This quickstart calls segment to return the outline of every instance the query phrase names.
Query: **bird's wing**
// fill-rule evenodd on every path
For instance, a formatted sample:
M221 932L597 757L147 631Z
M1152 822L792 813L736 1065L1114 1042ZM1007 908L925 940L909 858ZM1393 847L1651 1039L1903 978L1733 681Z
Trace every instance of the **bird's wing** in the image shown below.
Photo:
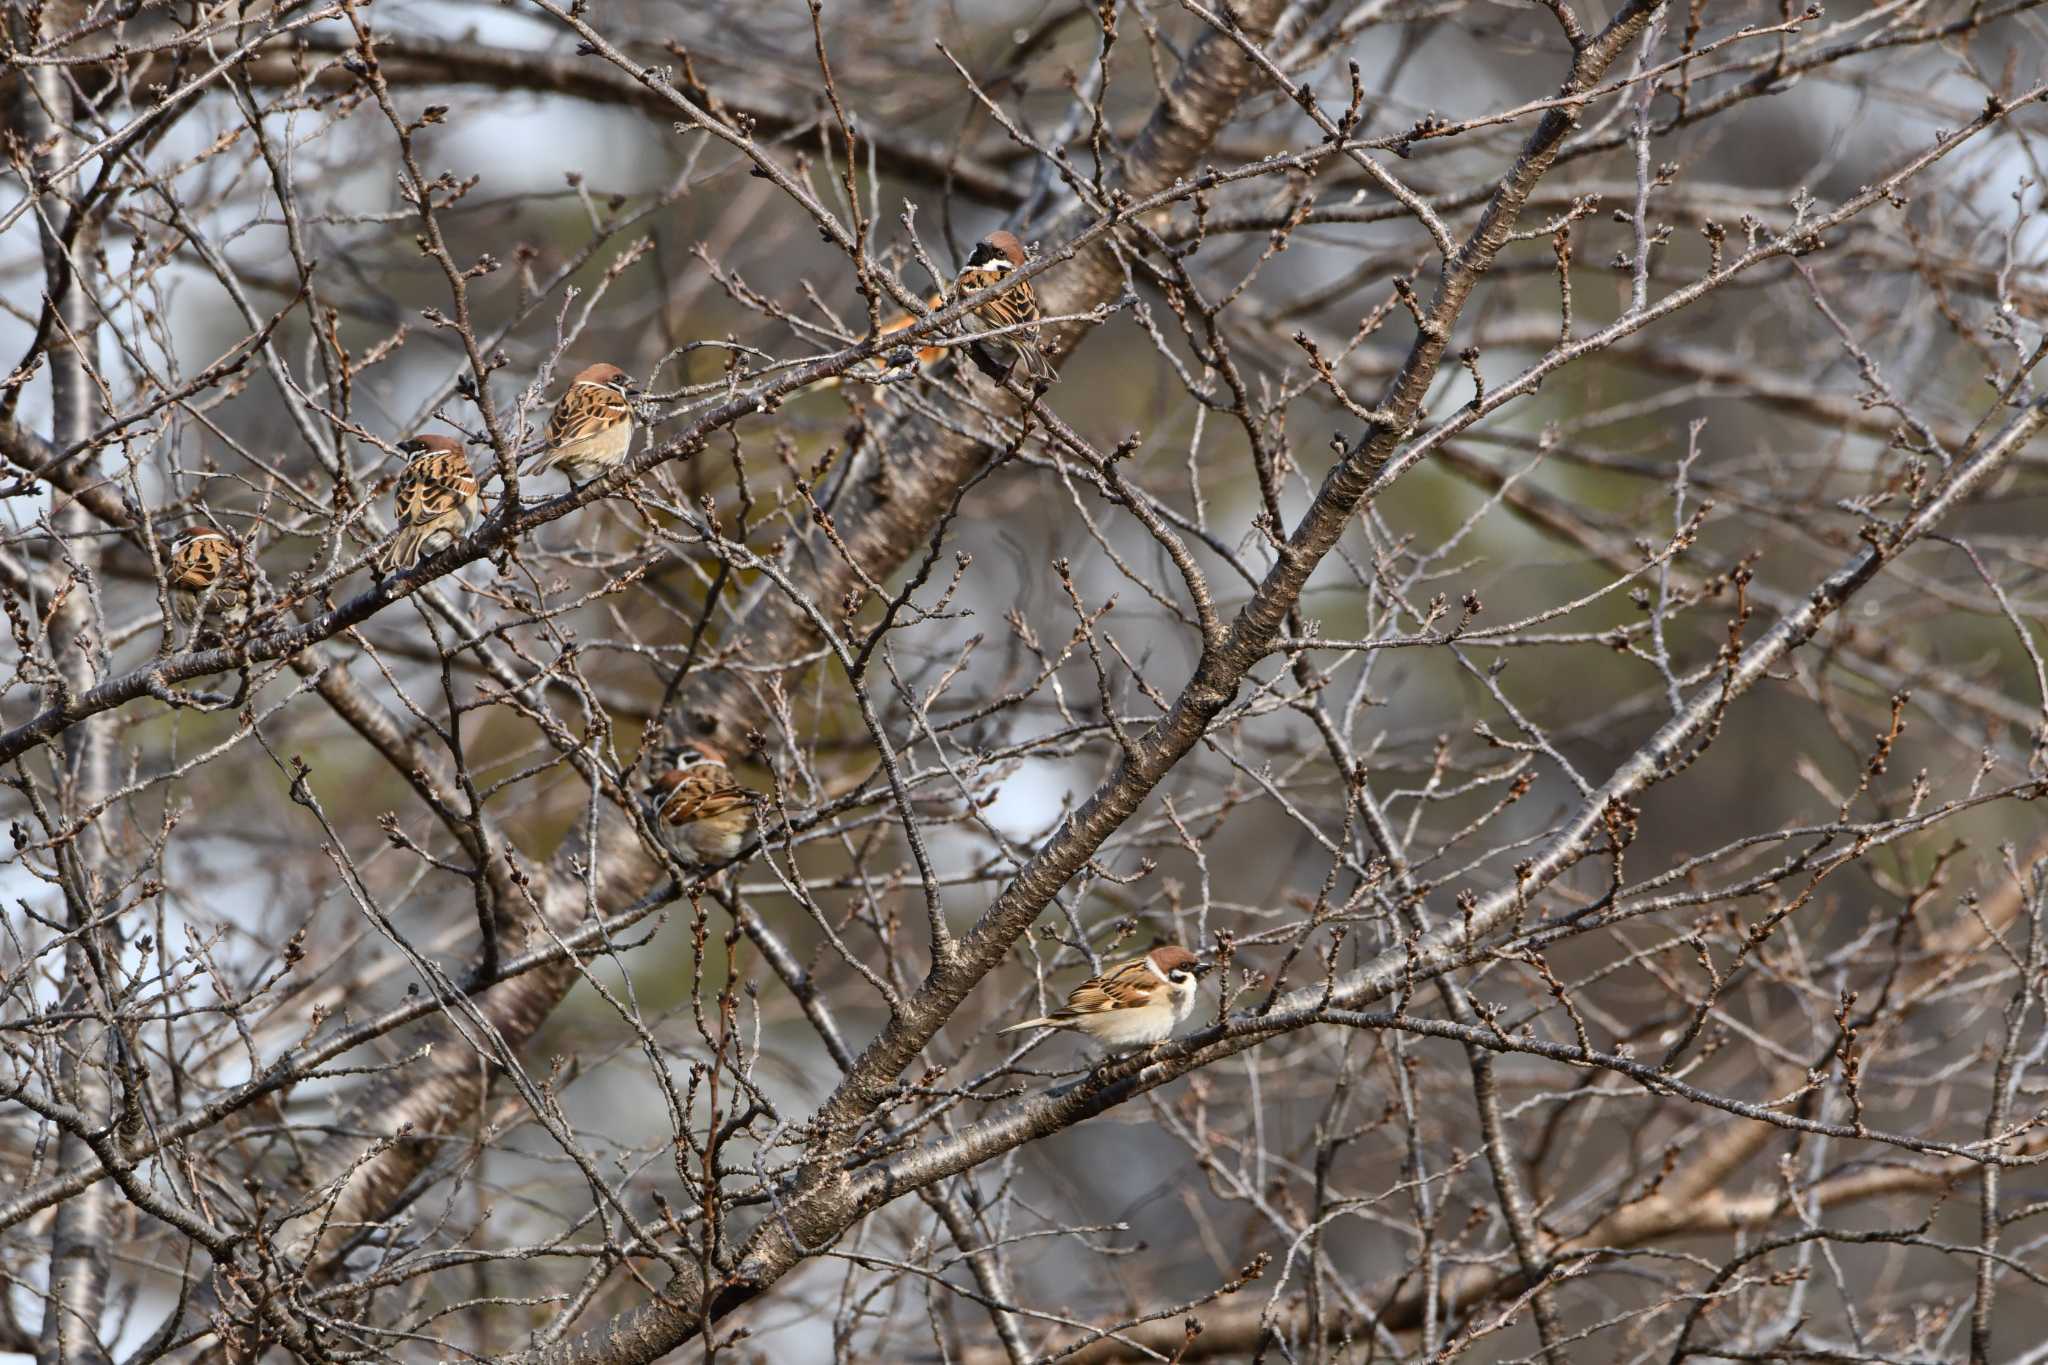
M1035 322L1042 316L1029 282L1020 280L1016 285L977 307L974 315L990 329ZM1007 273L971 267L962 271L956 280L955 296L962 297L999 284Z
M1066 1016L1086 1015L1145 1005L1151 1001L1160 984L1142 957L1118 965L1084 982L1070 993L1059 1015Z
M708 763L665 773L656 780L656 786L666 792L659 809L660 818L674 827L723 815L748 804L748 795L722 766Z
M991 330L1004 327L1038 322L1041 314L1030 288L1026 285L995 297L975 310L975 316Z
M171 560L170 567L171 582L174 586L201 592L218 578L226 564L227 548L223 541L210 537L194 539L181 547Z
M576 382L564 395L551 414L547 427L548 445L558 447L581 440L602 432L632 417L631 407L617 391L603 385Z
M420 459L408 466L394 490L395 508L402 524L417 525L444 516L476 495L476 479L465 460L443 454Z

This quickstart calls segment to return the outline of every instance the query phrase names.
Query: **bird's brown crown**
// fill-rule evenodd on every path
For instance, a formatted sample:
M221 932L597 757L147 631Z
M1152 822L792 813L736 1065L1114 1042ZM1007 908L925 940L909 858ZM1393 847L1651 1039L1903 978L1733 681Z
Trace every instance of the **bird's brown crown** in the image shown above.
M585 383L614 388L624 392L630 383L626 372L614 364L600 362L585 367L574 375L572 383Z

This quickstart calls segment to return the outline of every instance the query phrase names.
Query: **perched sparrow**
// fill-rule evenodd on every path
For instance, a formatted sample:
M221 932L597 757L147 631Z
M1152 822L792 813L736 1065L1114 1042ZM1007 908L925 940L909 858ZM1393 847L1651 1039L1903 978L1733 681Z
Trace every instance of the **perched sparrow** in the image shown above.
M620 367L600 362L580 371L556 406L546 427L546 448L527 470L535 475L560 466L573 483L584 482L605 472L628 456L636 428L634 403L642 394Z
M1027 259L1018 238L1006 230L997 230L982 239L957 277L951 294L953 300L995 285ZM1024 281L976 307L973 316L982 327L993 329L1036 322L1042 316L1029 281ZM991 338L984 345L998 353L1007 351L1013 359L1001 368L1005 372L1020 360L1030 380L1050 384L1057 376L1038 348L1036 327Z
M234 543L223 532L201 525L180 531L173 539L168 554L167 574L173 608L180 620L189 623L197 618L204 604L209 613L232 618L243 612L249 601L249 586Z
M916 365L922 369L929 369L944 358L946 348L936 345L919 346L915 354ZM886 338L913 325L918 319L906 313L894 316L881 325L877 338ZM934 311L945 306L944 295L935 295L926 300L926 309ZM878 371L886 372L887 368L883 354L871 358L866 364Z
M1178 945L1162 944L1141 957L1125 961L1082 983L1069 994L1065 1005L1048 1016L1034 1018L999 1031L1009 1033L1042 1027L1077 1029L1110 1049L1158 1045L1168 1039L1193 1011L1199 974L1204 970L1195 954Z
M461 444L449 436L434 434L414 437L398 445L410 458L393 491L399 530L380 556L379 569L386 574L412 568L424 559L447 548L471 530L483 514L477 479Z
M657 775L650 784L657 828L680 859L693 865L704 866L730 862L758 829L757 795L736 783L721 753L708 744L694 741L685 746L670 769Z
M893 364L890 351L903 349L896 347L871 356L839 375L828 376L808 386L809 390L821 390L839 387L849 383L871 383L893 378L900 372L909 371L908 364ZM922 345L917 348L913 359L918 370L930 370L945 358L947 348L937 345ZM883 340L913 325L918 319L907 313L895 315L882 323L876 337ZM926 303L927 309L936 310L944 306L945 300L942 295L933 295Z
M900 344L867 359L844 376L850 380L872 379L906 367L892 364L891 350L901 352L903 348ZM918 369L930 370L945 358L948 349L941 345L925 344L917 347L913 360ZM920 318L908 313L898 313L882 322L876 338L883 341L919 322ZM927 311L937 311L946 305L944 294L934 294L927 298L924 305Z

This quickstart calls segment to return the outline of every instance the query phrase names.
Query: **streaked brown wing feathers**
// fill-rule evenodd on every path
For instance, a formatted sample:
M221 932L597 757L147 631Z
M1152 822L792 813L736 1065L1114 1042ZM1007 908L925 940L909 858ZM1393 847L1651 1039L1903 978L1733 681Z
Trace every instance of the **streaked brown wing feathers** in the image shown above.
M1036 321L1041 315L1029 282L1023 281L977 307L976 312L989 326L1005 326ZM969 267L956 278L955 297L964 297L998 284L1005 278L1005 273Z
M672 825L681 825L704 819L715 818L747 804L747 795L724 768L709 763L685 770L672 771L658 778L656 785L670 792L660 806L660 818Z
M226 541L209 536L194 539L179 548L172 558L170 566L170 578L173 586L199 591L212 584L220 575L226 564L228 549Z
M213 582L218 572L218 566L203 563L187 558L173 566L170 578L173 586L195 591L202 590Z
M1071 1015L1086 1015L1148 1003L1159 985L1144 961L1140 958L1120 964L1083 983L1072 991L1060 1013Z
M551 445L560 446L584 439L632 417L630 407L617 392L603 385L579 383L573 385L558 403L548 422L547 439Z
M1040 316L1034 299L1027 289L1018 289L998 296L975 310L977 315L990 329L1036 322Z
M466 461L458 457L435 456L415 461L405 472L394 491L394 502L399 519L403 524L416 525L448 514L476 495L476 480Z

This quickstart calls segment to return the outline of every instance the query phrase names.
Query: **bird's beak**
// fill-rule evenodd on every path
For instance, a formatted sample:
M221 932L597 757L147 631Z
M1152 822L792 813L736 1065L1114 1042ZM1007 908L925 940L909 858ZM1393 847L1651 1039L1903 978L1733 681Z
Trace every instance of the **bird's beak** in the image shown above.
M1193 969L1198 979L1206 976L1217 964L1212 961L1198 959Z

